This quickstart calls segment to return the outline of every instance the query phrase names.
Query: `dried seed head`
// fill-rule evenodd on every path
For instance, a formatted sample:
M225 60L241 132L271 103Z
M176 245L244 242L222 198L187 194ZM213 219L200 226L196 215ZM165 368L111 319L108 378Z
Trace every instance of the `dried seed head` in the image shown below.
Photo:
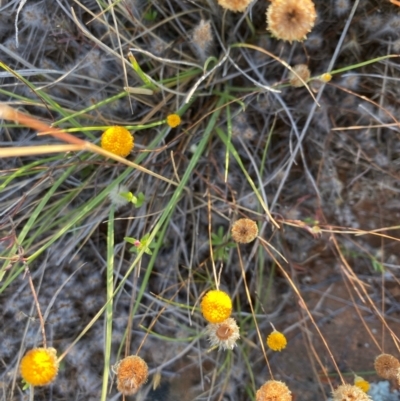
M234 318L229 318L224 321L220 323L214 324L211 323L207 325L206 331L208 335L211 346L219 346L220 349L233 349L236 344L236 342L240 337L239 328Z
M377 374L381 377L385 379L392 379L396 377L397 372L400 367L400 363L398 359L393 356L389 354L380 354L376 359L374 364Z
M299 64L295 66L294 65L293 70L294 72L291 71L289 76L290 82L291 85L295 87L300 87L304 86L303 80L306 84L310 77L310 70L309 70L307 65L303 64Z
M211 43L213 39L211 28L211 24L210 21L201 20L199 24L195 27L193 31L192 38L193 44L197 47L203 52L207 50Z
M37 28L43 30L45 30L51 27L51 20L47 14L47 9L38 3L34 3L24 6L22 11L21 16L22 21L28 26L32 28Z
M316 13L314 3L310 0L273 0L267 11L267 16L268 30L278 39L286 40L290 42L295 41L303 41L306 37L307 33L311 32L314 25L317 14Z
M256 393L256 401L292 401L292 396L290 391L286 384L280 381L271 380L264 383Z
M222 7L231 11L236 12L244 12L248 6L252 1L253 0L218 0L218 4Z
M256 222L246 218L243 218L238 220L233 224L231 232L233 240L239 243L248 243L252 241L257 237L258 233L258 228Z
M132 395L136 393L143 384L147 381L148 375L148 367L145 361L141 358L137 356L128 356L120 361L114 368L117 378L117 388L122 394L127 395Z
M337 15L339 16L343 16L348 14L351 4L349 0L335 0L334 8Z
M346 385L341 385L336 389L332 392L333 401L371 401L370 397L361 389L355 385L345 384Z

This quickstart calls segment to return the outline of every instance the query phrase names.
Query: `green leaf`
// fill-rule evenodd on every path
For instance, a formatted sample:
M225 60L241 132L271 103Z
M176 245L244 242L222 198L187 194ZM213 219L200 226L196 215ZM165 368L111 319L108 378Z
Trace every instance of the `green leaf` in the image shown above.
M137 240L134 238L128 237L124 237L124 240L129 243L134 244L135 244Z
M122 192L118 194L120 195L120 196L124 198L129 202L135 203L133 201L134 195L130 192Z
M377 261L376 259L372 259L372 266L375 272L382 273L385 271L385 270L382 264Z
M137 197L136 200L137 198L135 205L136 208L140 208L143 204L145 200L145 195L141 192L140 192Z
M152 89L157 89L156 85L154 85L148 75L143 72L136 59L130 51L128 54L129 61L131 62L132 67L144 84L145 84Z
M151 22L156 20L158 14L156 10L150 10L144 14L144 19Z
M133 238L128 237L124 237L124 240L129 243L133 244L134 246L129 249L129 251L134 253L138 253L142 251L148 255L152 255L152 252L150 248L154 248L156 246L150 242L149 241L150 233L148 233L140 240Z
M217 260L222 260L226 261L229 256L229 252L230 248L232 248L236 246L234 242L231 241L227 242L227 237L228 236L224 235L224 230L222 226L220 226L217 231L217 233L211 233L211 240L213 247L214 258Z

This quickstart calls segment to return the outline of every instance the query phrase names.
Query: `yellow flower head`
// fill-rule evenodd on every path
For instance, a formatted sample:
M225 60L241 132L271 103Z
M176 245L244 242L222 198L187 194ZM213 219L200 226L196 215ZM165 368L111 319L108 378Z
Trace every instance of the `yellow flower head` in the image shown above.
M327 83L327 82L331 81L332 77L333 76L329 73L325 73L321 75L320 78L323 82Z
M218 290L210 290L203 298L201 304L201 308L204 318L210 323L221 323L225 320L231 315L232 307L232 302L228 294L222 291Z
M274 351L279 351L283 350L286 346L287 344L287 340L283 333L282 333L275 330L267 337L267 344L270 349Z
M362 378L362 377L356 375L354 379L354 385L358 387L363 391L366 393L368 392L370 387L370 383Z
M102 135L101 140L101 147L106 150L110 152L119 156L124 157L128 156L134 146L134 141L133 137L129 131L125 128L120 126L113 126L105 131Z
M58 371L58 363L56 355L56 350L53 348L36 348L27 352L21 361L20 368L20 372L23 379L29 384L33 386L44 386L49 384L56 378Z
M171 114L167 116L167 124L172 128L174 128L180 125L181 121L181 119L179 115L177 114Z

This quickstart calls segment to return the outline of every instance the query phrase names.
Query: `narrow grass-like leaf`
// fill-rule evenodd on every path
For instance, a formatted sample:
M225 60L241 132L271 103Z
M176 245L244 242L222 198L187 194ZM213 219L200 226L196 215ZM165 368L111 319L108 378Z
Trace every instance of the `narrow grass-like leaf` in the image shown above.
M12 256L16 253L19 246L23 244L25 238L35 224L36 220L43 209L58 187L69 177L73 170L74 170L75 166L71 166L59 177L49 189L40 202L32 214L20 233L17 238L17 245L15 245L9 250L8 255ZM8 264L7 260L0 271L0 282L3 278Z
M104 356L104 362L103 377L101 401L106 401L107 397L107 393L111 352L112 336L113 308L113 289L114 267L114 207L111 205L107 227L108 228L107 235L107 261L106 276L107 274L106 285L107 288L106 293L107 304L105 314L105 333Z
M248 173L242 162L240 157L238 153L231 143L229 142L228 138L225 134L221 129L217 127L216 130L218 135L225 145L229 150L241 168L243 173L253 190L256 196L270 220L278 229L279 227L278 223L273 219L267 206L261 196L254 182Z

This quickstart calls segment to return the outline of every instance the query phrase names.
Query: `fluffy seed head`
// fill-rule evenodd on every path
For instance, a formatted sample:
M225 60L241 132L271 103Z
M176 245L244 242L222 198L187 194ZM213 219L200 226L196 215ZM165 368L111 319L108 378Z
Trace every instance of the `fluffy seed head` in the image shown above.
M319 50L322 46L324 41L322 35L321 35L318 33L311 33L307 38L305 44L309 50L315 51Z
M222 7L231 11L236 12L244 12L248 6L252 1L253 0L218 0L218 4Z
M291 85L295 87L300 87L304 86L304 83L299 79L301 78L306 84L310 77L310 70L309 70L307 65L303 64L299 64L295 66L294 66L293 70L294 72L291 71L289 76L290 82Z
M257 237L258 233L258 228L256 222L246 218L243 218L238 220L233 224L231 232L233 240L239 243L248 243L252 241Z
M260 388L256 393L256 401L291 401L292 399L291 391L289 389L286 384L280 381L270 380L263 384Z
M381 14L382 13L375 13L365 17L361 22L365 29L370 32L374 34L378 32L383 28L386 23L386 21Z
M233 349L236 344L236 342L240 337L239 328L234 318L229 318L220 323L214 324L211 323L207 325L206 331L208 335L211 346L219 346L220 349Z
M205 319L210 323L221 323L225 320L231 315L232 309L232 302L228 294L223 291L217 290L211 290L204 296L201 302L201 307L202 313Z
M316 13L314 3L310 0L273 0L267 11L267 18L268 30L278 39L286 40L290 42L295 41L303 41L306 37L307 33L311 32L314 25L317 14Z
M181 124L181 119L179 115L177 114L171 114L167 116L167 124L172 128L174 128Z
M39 4L32 3L25 5L23 9L21 14L21 18L27 26L38 29L45 30L51 26L50 22L50 18L48 16L46 12L46 8L43 7Z
M129 202L129 201L126 196L123 195L126 194L130 192L128 188L124 185L117 185L109 192L108 196L111 202L115 207L117 210L121 207L126 206Z
M392 44L393 51L396 53L400 53L400 39L397 39L393 41Z
M332 395L333 401L371 401L370 397L360 388L354 385L346 384L345 385L341 385L333 391Z
M22 378L29 384L33 386L45 386L51 383L57 375L58 371L58 363L56 355L56 350L53 348L36 348L27 352L21 360L20 371Z
M127 395L132 395L136 393L143 384L147 381L148 375L148 367L146 363L143 359L138 356L128 356L120 361L114 368L117 378L117 388L122 394Z
M396 377L397 371L400 367L400 363L398 359L393 356L389 354L380 354L376 359L374 364L377 374L381 377L388 380Z
M335 0L334 8L336 13L339 16L347 15L350 9L350 5L351 5L349 0Z
M274 351L279 351L283 350L286 346L287 344L287 340L283 333L282 333L275 330L267 337L267 344L270 349Z
M108 129L102 134L101 141L101 147L106 150L119 156L124 157L128 156L132 149L134 145L134 141L133 137L129 131L125 128L120 126L113 126Z
M370 383L359 376L355 376L354 381L354 385L358 387L363 391L366 393L368 392L370 387Z
M192 40L196 47L197 47L203 52L205 52L210 45L213 39L213 38L211 30L211 25L210 21L201 20L199 24L194 28L192 36Z
M84 73L91 77L99 79L106 78L110 73L106 59L106 54L98 49L94 49L82 55L82 62L83 60L82 68Z
M400 16L398 15L392 15L387 24L388 30L389 28L391 32L399 32L400 28Z

